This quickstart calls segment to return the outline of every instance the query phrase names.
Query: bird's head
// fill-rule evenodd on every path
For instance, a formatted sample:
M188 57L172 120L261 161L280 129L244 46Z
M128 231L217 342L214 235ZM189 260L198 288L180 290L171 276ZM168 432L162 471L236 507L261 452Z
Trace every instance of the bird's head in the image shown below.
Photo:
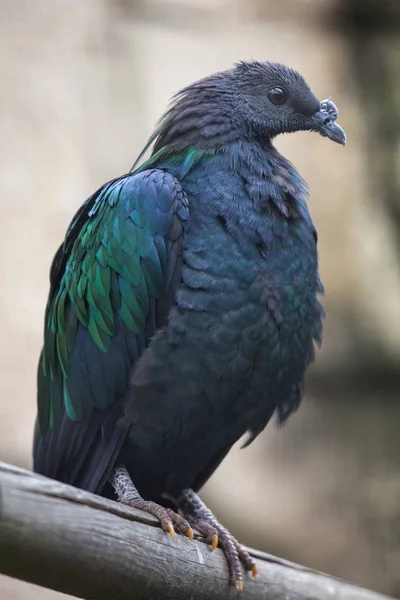
M295 71L281 64L277 63L251 61L238 63L229 73L237 116L241 120L252 130L261 135L272 138L279 134L300 131L314 131L344 146L346 142L346 136L344 131L336 122L338 111L334 103L329 99L320 102L314 94L302 76Z
M281 64L266 62L249 61L239 63L231 69L211 75L188 86L176 94L171 107L161 120L158 127L144 151L154 142L153 155L163 151L174 152L183 151L189 147L213 151L239 139L271 139L279 134L305 130L315 131L336 142L345 145L346 139L344 131L336 122L338 112L334 103L329 99L320 103L301 75L295 71Z

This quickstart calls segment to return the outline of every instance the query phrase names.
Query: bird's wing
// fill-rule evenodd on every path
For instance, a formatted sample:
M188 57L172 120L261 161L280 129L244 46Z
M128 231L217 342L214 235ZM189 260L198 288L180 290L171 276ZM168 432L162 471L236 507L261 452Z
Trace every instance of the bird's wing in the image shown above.
M121 417L123 409L123 394L127 389L132 368L158 327L163 324L181 276L181 250L185 222L188 218L188 204L179 183L173 176L160 170L149 170L110 181L85 202L73 219L64 242L53 260L50 276L51 288L45 316L44 344L38 367L38 417L35 429L34 450L34 470L48 476L94 492L99 491L106 480L126 435L128 425Z

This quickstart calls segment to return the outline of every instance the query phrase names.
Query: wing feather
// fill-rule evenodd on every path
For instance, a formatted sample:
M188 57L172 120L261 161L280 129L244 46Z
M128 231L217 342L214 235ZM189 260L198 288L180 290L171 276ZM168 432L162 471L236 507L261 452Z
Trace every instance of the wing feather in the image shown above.
M43 474L97 492L104 483L124 440L129 425L122 418L124 393L128 387L131 370L157 329L165 321L180 279L181 263L181 248L188 211L187 201L179 183L173 176L161 170L154 169L124 176L106 184L83 204L73 219L64 242L57 252L52 264L50 293L45 318L44 345L38 367L38 413L34 445L34 470Z

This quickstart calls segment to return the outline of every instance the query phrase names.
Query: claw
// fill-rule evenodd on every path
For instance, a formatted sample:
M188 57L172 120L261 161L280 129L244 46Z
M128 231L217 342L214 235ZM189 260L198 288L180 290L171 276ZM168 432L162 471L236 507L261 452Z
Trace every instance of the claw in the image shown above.
M174 539L175 535L175 531L173 526L172 523L169 523L168 526L168 530L171 539Z
M258 570L256 566L255 565L252 569L252 578L254 579L257 575L258 574Z
M194 535L193 530L190 526L189 529L187 531L187 537L190 539L188 540L193 540Z
M229 572L229 579L232 586L236 587L237 591L242 592L244 587L243 580L242 567L251 574L253 578L257 576L257 570L254 559L250 555L246 549L240 545L238 541L220 524L212 513L207 508L196 494L191 489L187 489L182 492L181 496L177 499L172 498L180 512L179 514L184 518L187 525L183 531L191 538L188 528L189 523L193 527L200 533L211 546L211 552L220 546L225 556ZM172 519L175 524L174 517Z
M237 590L240 592L242 592L244 588L243 587L243 582L242 580L238 580L235 585L236 585Z

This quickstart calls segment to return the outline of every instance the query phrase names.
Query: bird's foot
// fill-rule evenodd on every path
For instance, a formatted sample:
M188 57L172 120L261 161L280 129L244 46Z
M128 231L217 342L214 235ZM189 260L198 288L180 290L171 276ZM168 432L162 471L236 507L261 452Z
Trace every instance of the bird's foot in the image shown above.
M253 579L257 574L257 568L254 560L250 555L228 531L217 520L213 514L193 491L189 489L183 492L179 498L174 499L180 510L192 527L204 535L211 545L211 549L215 550L219 543L222 548L228 564L231 582L239 591L243 591L243 585L242 564L244 569L251 572Z
M175 535L175 529L180 533L187 536L191 541L193 538L193 531L190 525L185 518L173 511L172 509L166 508L154 502L145 500L142 498L134 485L126 468L122 466L118 466L112 472L110 479L118 498L119 502L146 512L156 517L164 530L169 533L172 540Z

